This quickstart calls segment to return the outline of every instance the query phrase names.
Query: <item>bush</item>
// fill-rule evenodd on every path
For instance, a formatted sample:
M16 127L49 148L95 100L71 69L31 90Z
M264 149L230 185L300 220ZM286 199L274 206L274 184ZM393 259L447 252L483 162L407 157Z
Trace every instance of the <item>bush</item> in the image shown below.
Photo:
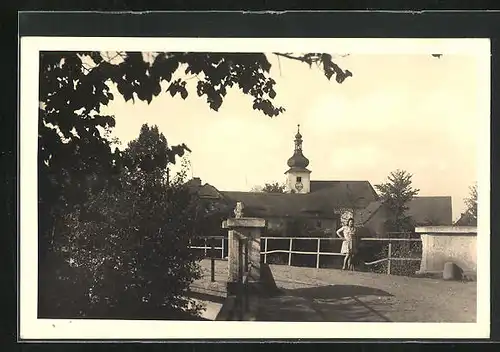
M411 242L403 241L393 241L391 247L391 258L415 258L420 260L391 260L391 275L410 276L414 276L420 267L420 261L422 250L422 246L420 241ZM378 273L387 273L388 269L388 261L383 262L369 267L369 270ZM386 241L372 260L374 261L379 259L388 258L388 244Z
M282 253L274 253L272 254L268 254L267 257L267 264L283 265L287 265L288 263L288 254Z
M59 273L44 272L42 276L50 285L50 289L41 292L42 313L53 315L67 314L82 317L92 316L141 318L154 316L166 319L198 314L201 308L184 296L192 281L200 277L200 269L197 263L198 257L188 247L196 217L195 201L181 182L166 188L160 177L142 172L125 172L121 175L119 186L90 195L88 202L64 218L64 227L58 235L52 253L54 267L59 268Z

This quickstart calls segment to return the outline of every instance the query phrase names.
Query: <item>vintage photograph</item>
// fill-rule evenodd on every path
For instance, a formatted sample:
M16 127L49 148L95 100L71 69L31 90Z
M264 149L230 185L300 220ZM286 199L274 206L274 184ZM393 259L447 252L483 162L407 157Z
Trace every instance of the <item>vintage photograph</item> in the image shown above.
M398 50L401 41L407 49L416 39L403 39L384 46L394 50L366 50L332 45L330 51L296 50L240 50L224 43L212 51L155 49L137 50L96 44L94 50L37 49L36 64L37 121L22 115L21 122L36 132L36 167L30 171L36 179L34 234L20 233L36 245L36 286L35 319L42 321L156 321L358 323L478 323L478 268L480 236L490 236L478 230L478 199L482 126L489 123L482 94L489 90L489 68L485 73L480 54L464 50L449 50L449 46L421 45L418 50Z

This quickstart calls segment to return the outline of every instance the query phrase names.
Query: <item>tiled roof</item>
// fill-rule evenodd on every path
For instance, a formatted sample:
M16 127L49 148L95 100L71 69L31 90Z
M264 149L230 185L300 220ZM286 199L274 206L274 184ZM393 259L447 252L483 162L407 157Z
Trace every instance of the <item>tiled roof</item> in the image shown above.
M374 201L370 203L369 203L367 207L357 212L357 221L362 224L366 223L378 210L382 205L382 202L378 201Z
M200 198L211 199L219 199L226 202L233 207L237 201L242 201L245 207L244 215L259 217L313 217L330 218L334 216L334 209L346 207L355 207L359 209L358 214L360 223L364 223L380 209L381 203L371 185L368 181L311 181L311 192L307 194L220 191L208 184L198 187ZM436 196L426 197L420 196L414 198L408 205L408 214L420 225L431 223L435 225L452 225L452 209L451 196Z
M443 225L452 225L453 222L452 217L452 198L449 196L418 196L409 202L408 207L409 207L408 214L416 221L418 225L425 225L429 223L436 226Z
M438 226L441 225L452 225L452 206L451 197L447 196L419 196L412 199L408 204L408 215L411 216L416 223L421 226L429 224ZM357 214L360 223L365 223L379 210L382 205L381 201L374 201L368 205L365 209L360 210Z
M474 219L470 214L466 212L467 213L462 213L460 217L455 223L454 225L457 226L468 226L472 225L476 226L477 224L477 219Z
M323 204L331 208L346 207L365 208L369 203L378 199L377 195L368 181L311 181L311 191L310 196L318 202Z
M221 193L213 186L209 184L205 184L199 188L199 196L202 198L206 198L219 199L223 197Z
M311 194L320 190L331 189L340 189L344 188L349 190L353 193L359 196L362 196L368 200L373 198L375 200L379 198L369 181L353 181L350 180L346 181L311 181L310 186Z
M307 217L315 214L319 214L323 217L333 216L333 209L329 211L314 203L310 202L310 197L306 194L273 193L257 192L241 192L223 191L222 194L230 201L234 203L238 201L243 202L245 208L243 213L247 216L266 217Z
M329 187L324 187L317 191L313 191L307 194L287 194L252 192L235 192L227 191L221 192L224 196L234 202L239 201L243 202L247 210L248 216L277 217L317 217L329 218L334 216L334 209L345 207L364 207L370 202L376 199L373 189L368 181L333 181L328 184ZM311 181L312 185L315 181Z

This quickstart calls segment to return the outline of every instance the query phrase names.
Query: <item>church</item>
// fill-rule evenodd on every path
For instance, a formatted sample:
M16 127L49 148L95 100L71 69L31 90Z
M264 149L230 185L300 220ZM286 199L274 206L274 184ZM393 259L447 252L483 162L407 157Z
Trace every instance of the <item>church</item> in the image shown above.
M354 218L356 226L363 228L366 236L385 236L385 223L388 218L388 213L369 181L363 180L312 180L312 171L308 169L310 163L303 153L303 140L299 125L294 141L293 155L288 159L285 174L285 193L247 192L220 190L209 184L203 184L199 178L190 179L190 186L195 188L200 198L211 210L218 209L222 211L232 210L237 202L244 203L244 216L264 218L267 224L266 231L267 236L319 237L330 236L349 218ZM436 197L415 197L408 205L408 213L418 226L441 225L452 225L452 204L450 196L438 196Z

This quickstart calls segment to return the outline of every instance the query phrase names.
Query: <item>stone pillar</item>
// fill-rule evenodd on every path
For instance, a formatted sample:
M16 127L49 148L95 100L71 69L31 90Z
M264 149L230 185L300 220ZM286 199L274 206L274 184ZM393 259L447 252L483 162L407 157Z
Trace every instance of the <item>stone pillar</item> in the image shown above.
M261 228L253 228L249 231L248 242L248 259L249 265L251 264L253 268L252 268L250 277L250 281L260 282L261 264ZM265 227L265 220L264 225Z
M238 248L239 244L239 234L234 231L236 230L229 230L228 233L228 281L232 282L236 282L238 279L239 257L239 252Z
M241 217L239 218L230 218L223 222L222 227L228 229L229 235L228 281L228 294L230 293L232 284L238 283L240 270L244 270L245 265L247 260L249 268L251 266L249 282L260 282L260 265L261 261L260 250L260 242L261 232L266 224L265 219L257 218ZM248 257L244 258L246 253L248 253ZM247 251L244 247L248 246Z

